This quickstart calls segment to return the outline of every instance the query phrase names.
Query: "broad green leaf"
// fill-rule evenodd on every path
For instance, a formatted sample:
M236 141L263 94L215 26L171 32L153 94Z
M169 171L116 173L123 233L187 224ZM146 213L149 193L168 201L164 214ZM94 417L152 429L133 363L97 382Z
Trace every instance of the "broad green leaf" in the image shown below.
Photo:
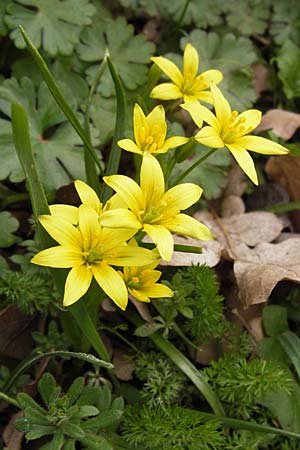
M221 149L216 151L191 172L182 182L192 182L200 185L203 189L205 198L208 199L218 198L222 187L226 184L227 176L231 163L231 159L228 151L224 149ZM198 158L207 153L208 149L200 144L197 143L195 147L195 153L193 157L186 160L181 163L176 165L173 171L172 176L173 181L183 172L195 162Z
M283 366L288 367L289 363L289 360L285 352L279 343L277 337L265 337L258 342L258 354L263 360L275 362Z
M280 344L285 351L293 365L297 373L299 380L300 378L300 338L293 332L289 330L279 335L277 338Z
M11 246L16 242L17 238L13 233L19 228L19 221L8 212L6 211L2 211L4 212L0 212L0 231L1 229L0 238L0 248L6 248Z
M269 337L276 336L290 329L289 328L287 317L287 309L278 305L270 305L263 308L262 321L265 332Z
M46 406L49 404L52 393L56 386L56 383L54 377L48 372L43 375L38 384L38 389L41 396Z
M7 31L7 27L4 20L6 8L8 4L9 4L11 0L1 0L0 5L0 36L2 36L6 35Z
M299 433L300 431L300 391L299 386L295 383L294 391L290 394L282 391L274 392L269 393L263 401L262 403L271 410L272 414L277 418L282 428L293 431Z
M293 40L298 46L300 43L300 29L299 25L300 17L300 4L298 0L291 0L287 1L283 0L276 0L273 4L273 10L274 10L271 22L270 32L274 37L276 44L284 44L288 40Z
M10 36L15 42L15 45L19 48L25 48L25 44L17 26L22 25L37 48L41 47L52 56L59 54L68 55L72 53L74 46L79 41L79 34L83 25L89 25L91 22L91 18L95 12L95 8L90 2L90 0L54 0L49 1L41 0L13 0L11 4L7 7L7 14L5 18L6 23L11 31Z
M44 82L36 90L29 78L22 78L19 83L16 79L6 79L0 87L0 109L6 116L10 117L10 103L21 104L27 112L30 126L30 134L32 149L39 174L47 193L51 194L61 186L69 183L76 178L85 179L82 143L78 135L67 121L50 94ZM13 182L19 182L23 180L24 176L15 152L12 148L12 141L9 122L2 120L0 148L0 157L3 162L0 169L0 179L8 178Z
M296 97L300 97L300 80L299 76L300 66L300 50L299 45L294 44L291 40L286 40L283 44L278 53L276 60L279 70L278 75L283 84L283 89L285 94L288 99L291 99Z
M93 99L91 104L90 111L90 116L95 126L99 132L99 140L102 145L112 138L113 134L116 114L116 102L115 98L107 98L103 97L99 94L96 94Z
M69 406L68 404L69 407L74 404L74 403L77 399L81 393L84 385L84 379L81 377L79 377L75 379L69 388L66 394L66 397L68 398Z
M253 35L254 33L259 34L263 34L266 30L271 13L269 0L243 0L243 2L238 2L235 0L227 0L224 4L224 9L226 9L226 21L229 26L238 31L239 34L247 36Z
M127 24L122 16L113 21L110 20L105 23L101 23L92 28L86 28L81 35L81 43L76 47L81 60L91 63L96 63L87 70L88 81L93 83L97 69L105 54L105 49L108 48L110 57L113 62L120 77L126 88L132 90L141 85L147 81L147 66L154 51L154 45L146 40L142 34L134 36L134 29L132 25ZM114 91L113 85L107 69L106 70L101 80L99 89L102 94L107 97L111 96Z
M240 111L251 106L256 97L252 84L252 73L251 64L255 62L257 58L250 39L243 37L238 38L232 34L228 33L221 36L213 32L207 33L201 30L193 30L190 35L181 39L182 50L189 41L196 48L200 56L200 72L210 69L218 69L222 71L224 75L224 80L219 84L220 88L230 103L232 108Z

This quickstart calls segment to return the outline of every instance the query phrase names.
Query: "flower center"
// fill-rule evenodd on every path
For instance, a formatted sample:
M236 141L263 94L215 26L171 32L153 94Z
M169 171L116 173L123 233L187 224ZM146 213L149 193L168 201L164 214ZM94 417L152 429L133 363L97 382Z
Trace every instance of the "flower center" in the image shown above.
M158 211L155 207L156 206L151 206L144 212L141 218L143 223L152 223L156 220L161 217L161 212Z
M222 131L221 136L223 142L229 144L234 143L237 138L242 136L249 132L253 129L250 125L246 130L246 127L243 125L246 120L245 117L239 117L239 115L237 111L233 111L229 119L229 123L227 127Z
M128 287L132 289L139 289L141 286L140 279L136 276L132 277L127 283Z
M141 144L141 149L144 151L150 151L148 152L153 153L158 149L162 147L165 141L166 133L166 124L163 122L159 122L153 126L151 130L149 130L149 135L146 131L146 128L142 126L139 131L139 135Z
M184 82L183 86L182 91L184 94L189 95L196 94L198 91L208 89L209 85L203 81L204 77L200 75L196 78L192 78L191 76L186 76Z
M92 248L87 251L83 253L84 259L85 257L85 262L91 264L102 261L102 256L100 251L99 248Z

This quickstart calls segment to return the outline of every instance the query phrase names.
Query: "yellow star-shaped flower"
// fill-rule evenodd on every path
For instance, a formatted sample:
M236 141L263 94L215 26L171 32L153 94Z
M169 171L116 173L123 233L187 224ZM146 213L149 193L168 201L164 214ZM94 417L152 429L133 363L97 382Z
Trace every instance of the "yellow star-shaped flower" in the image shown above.
M236 111L231 111L231 107L217 86L212 85L211 89L214 101L215 115L207 108L197 103L188 103L181 106L189 112L197 126L202 129L195 135L195 139L202 144L212 148L220 148L227 147L242 169L251 180L257 185L258 181L254 163L250 155L247 150L267 155L280 155L288 153L288 149L268 139L248 134L258 126L261 120L261 111L254 109L246 110L240 114ZM204 120L208 125L201 128Z
M165 184L162 170L159 163L150 153L146 152L143 157L140 175L140 185L130 178L123 175L112 175L103 178L106 184L116 191L120 198L128 208L132 215L131 224L132 228L143 230L152 240L157 246L157 248L162 258L167 261L171 259L174 246L172 232L202 240L208 240L213 237L207 227L195 219L181 212L189 207L199 200L203 190L195 184L191 183L187 183L175 186L165 192ZM115 228L120 222L124 210L120 209L115 209L110 211L104 212L99 219L103 226ZM127 222L129 225L130 219L127 215Z
M141 266L159 261L154 252L138 247L127 246L126 241L135 234L136 230L132 229L108 229L100 226L98 213L90 206L83 204L78 209L78 226L74 226L70 221L57 216L45 215L38 218L47 232L61 245L43 250L32 258L31 262L38 265L59 268L71 268L66 280L63 304L69 306L81 298L87 291L94 277L101 288L121 309L125 310L128 300L128 292L124 281L120 275L112 266Z
M135 142L130 139L125 139L118 141L118 145L124 150L142 155L146 151L152 154L166 153L169 149L177 147L187 142L188 138L185 137L175 136L166 139L167 126L165 118L165 111L162 105L156 106L146 117L141 107L137 104L135 104L133 116Z
M218 70L208 70L198 75L199 60L199 56L195 48L188 42L184 50L183 63L183 69L182 74L179 69L173 62L166 58L160 56L151 58L152 61L170 78L173 83L163 83L155 87L151 92L150 96L157 99L166 100L170 100L183 98L185 102L198 100L210 103L213 103L211 94L209 88L212 83L217 84L223 80L223 74Z

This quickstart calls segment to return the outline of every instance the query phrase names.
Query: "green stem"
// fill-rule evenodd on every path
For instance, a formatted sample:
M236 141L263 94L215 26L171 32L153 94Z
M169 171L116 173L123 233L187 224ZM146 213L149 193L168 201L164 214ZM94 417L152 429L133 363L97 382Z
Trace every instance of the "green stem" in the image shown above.
M177 23L178 27L181 26L182 23L186 13L188 7L191 0L186 0L186 1L181 14Z
M174 244L174 251L189 253L201 254L202 252L202 248L197 246L193 246L181 244ZM139 245L143 247L151 250L157 247L156 246L156 245L150 242L143 242L140 240L138 240Z
M19 407L19 406L18 402L4 393L2 392L0 392L0 399L17 407L18 409Z
M185 178L188 174L204 161L216 151L218 149L210 149L206 154L202 156L193 164L178 176L176 180L173 182L173 186L177 185L181 180Z
M63 358L69 358L71 357L76 358L107 369L111 369L113 366L111 363L101 360L92 355L84 353L65 351L53 351L47 352L42 354L31 356L20 364L16 368L13 372L10 378L3 388L3 392L8 392L15 382L19 376L23 373L31 366L41 359L49 357L60 356Z

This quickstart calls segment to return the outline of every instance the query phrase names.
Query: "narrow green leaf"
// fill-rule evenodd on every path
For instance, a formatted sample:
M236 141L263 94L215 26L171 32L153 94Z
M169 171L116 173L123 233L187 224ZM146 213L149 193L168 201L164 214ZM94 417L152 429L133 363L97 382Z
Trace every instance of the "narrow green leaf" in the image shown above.
M12 104L11 110L13 137L17 154L26 177L29 192L37 228L38 239L43 247L48 247L52 245L53 241L43 228L39 225L38 216L44 214L50 214L50 212L43 187L38 175L33 157L29 132L29 125L26 110L20 105L16 104Z
M38 384L38 389L41 396L45 404L48 405L49 402L52 394L56 386L55 380L53 376L48 372L43 375Z
M219 421L224 425L231 428L238 430L246 430L263 433L267 433L289 437L293 438L300 439L300 434L290 431L286 430L265 425L261 425L254 422L252 422L226 417L220 415L208 413L200 412L199 415L207 418L208 420L215 419Z
M112 146L107 165L106 170L106 175L116 174L118 171L121 155L121 149L117 143L120 139L124 137L124 133L126 116L126 98L124 89L120 78L116 71L112 62L109 56L107 56L107 62L110 73L115 87L117 102L117 109L115 127L113 138ZM103 191L103 202L106 202L110 196L112 192L111 188L105 185Z
M158 348L164 352L183 373L191 380L201 393L207 401L215 413L223 416L225 414L222 406L217 396L207 381L199 371L177 348L161 335L156 333L149 338L156 344Z
M97 155L94 149L91 144L89 139L74 113L67 102L65 100L59 88L46 63L26 33L23 27L20 24L19 28L21 32L27 47L42 74L45 81L51 93L58 105L66 116L70 123L81 138L94 161L99 168L101 174L102 172L102 167L100 163Z
M300 340L299 338L294 332L290 331L286 331L277 337L278 340L293 364L297 373L299 380L300 378Z
M10 378L3 388L4 393L9 391L9 390L14 384L17 378L23 373L32 365L34 365L38 361L46 357L53 357L57 356L69 358L76 358L100 367L103 367L107 369L112 369L113 365L109 362L99 359L91 354L82 353L78 352L62 351L55 351L51 352L47 352L39 355L31 356L24 361L19 364L12 373Z

